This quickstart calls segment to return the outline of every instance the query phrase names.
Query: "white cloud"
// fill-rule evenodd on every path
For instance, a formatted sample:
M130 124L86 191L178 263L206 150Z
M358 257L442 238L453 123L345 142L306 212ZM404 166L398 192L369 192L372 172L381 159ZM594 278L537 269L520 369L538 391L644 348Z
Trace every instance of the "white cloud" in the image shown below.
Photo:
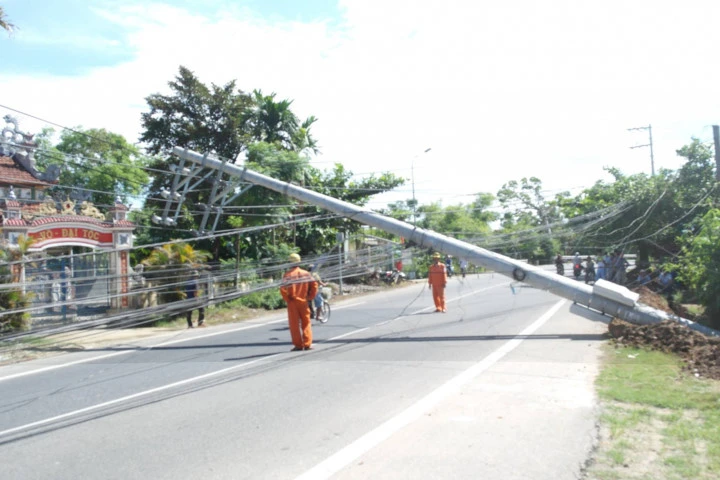
M659 2L511 1L505 2L341 0L345 15L340 27L326 22L307 23L268 21L245 9L228 10L212 17L200 17L159 2L117 9L104 15L130 31L128 48L138 52L133 62L97 70L76 78L0 76L2 92L13 91L13 106L66 125L100 126L125 134L132 142L138 136L145 96L165 89L181 64L193 69L203 82L225 83L235 78L243 90L258 88L292 100L299 116L318 116L315 132L323 151L317 162L341 162L357 173L390 170L409 178L414 156L416 195L420 202L442 199L446 204L470 201L466 194L482 191L496 192L504 182L526 176L539 176L549 191L591 184L603 175L602 166L617 166L627 173L650 172L649 150L628 148L645 140L643 134L626 132L627 128L653 124L655 167L678 168L674 151L696 135L708 141L719 105L712 87L718 72L713 60L720 33L713 22L720 6L711 1L691 1L669 6ZM395 198L411 198L410 185Z

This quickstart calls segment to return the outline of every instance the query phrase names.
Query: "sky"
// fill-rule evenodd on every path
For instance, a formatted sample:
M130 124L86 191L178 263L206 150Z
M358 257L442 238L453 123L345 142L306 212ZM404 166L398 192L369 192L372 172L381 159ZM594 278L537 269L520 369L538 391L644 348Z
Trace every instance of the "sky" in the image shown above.
M652 125L654 168L678 169L683 161L674 153L694 137L712 144L712 125L720 123L717 50L720 40L720 4L717 0L653 1L517 0L491 1L455 0L232 0L0 0L9 21L18 26L11 36L0 32L0 114L12 113L6 106L66 127L105 128L136 142L141 129L140 114L147 110L146 96L166 92L180 65L190 68L204 83L224 84L234 79L243 91L275 92L279 99L293 99L292 109L299 117L317 116L312 130L322 152L311 160L317 168L329 168L338 161L360 177L389 171L408 179L408 184L373 200L369 206L379 208L391 201L411 199L413 186L419 203L440 202L445 206L471 202L478 192L496 193L508 181L534 176L541 180L547 196L565 190L575 194L599 180L610 180L604 167L618 167L624 174L651 173L650 147L629 148L649 143L648 130L627 130ZM46 124L18 114L22 130L37 131Z

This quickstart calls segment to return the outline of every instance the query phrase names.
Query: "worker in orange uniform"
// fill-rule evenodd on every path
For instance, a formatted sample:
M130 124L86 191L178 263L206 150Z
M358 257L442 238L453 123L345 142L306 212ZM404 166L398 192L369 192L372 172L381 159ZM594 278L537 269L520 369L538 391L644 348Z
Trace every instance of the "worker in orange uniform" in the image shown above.
M428 274L428 282L429 286L432 290L433 299L436 307L436 312L446 312L445 299L445 289L447 282L446 266L440 261L442 256L438 253L434 253L432 256L433 264L429 267Z
M294 347L291 351L312 350L311 314L308 302L314 299L318 290L318 285L309 272L298 267L301 259L298 254L294 253L289 256L291 267L283 277L280 293L287 304L289 328Z

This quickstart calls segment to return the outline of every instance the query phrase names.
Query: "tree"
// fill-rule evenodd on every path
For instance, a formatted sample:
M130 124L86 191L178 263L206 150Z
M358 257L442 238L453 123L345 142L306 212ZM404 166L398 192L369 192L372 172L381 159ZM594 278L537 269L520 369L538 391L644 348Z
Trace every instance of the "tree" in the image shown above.
M151 110L142 116L144 130L141 137L152 153L167 154L173 146L182 146L201 152L214 153L225 158L234 159L242 152L246 153L248 167L277 179L295 183L328 195L361 205L374 195L401 185L403 180L390 173L354 181L351 174L338 164L329 173L310 167L308 153L317 153L317 144L310 131L316 119L311 116L301 122L291 109L292 100L279 100L274 92L268 96L256 89L250 96L236 88L234 81L222 86L204 86L189 69L181 67L178 75L170 84L171 95L154 94L146 98ZM240 244L241 254L258 259L272 255L282 245L298 245L303 252L318 251L334 244L337 229L351 231L360 227L346 220L337 218L296 224L297 215L320 214L319 208L293 202L281 194L257 187L249 190L224 208L233 214L221 217L217 230L247 228L292 220L292 225L243 235ZM178 229L198 230L202 210L207 203L213 180L209 178L186 196ZM172 175L155 175L145 207L146 218L164 207L165 202L159 200L161 188L170 184ZM199 244L213 252L215 260L237 255L233 238L227 237ZM155 232L150 237L146 232L142 239L151 242L167 240L174 232ZM160 159L153 164L154 169L169 171L168 159ZM259 215L257 206L267 206Z
M143 129L140 140L147 144L149 152L155 154L168 154L175 145L201 152L210 152L225 158L235 159L251 140L251 136L245 127L246 117L253 104L250 96L236 88L236 82L232 81L220 86L213 84L209 87L205 85L186 67L180 66L178 75L169 84L171 95L153 94L146 98L150 111L141 114Z
M174 269L180 266L191 268L197 268L210 258L210 253L194 249L188 242L173 242L155 248L149 256L143 263L150 267L155 267L163 269Z
M0 28L1 28L9 32L11 32L14 30L15 26L8 20L6 15L2 6L0 6Z
M493 194L479 193L471 205L458 204L453 206L443 207L440 202L420 206L417 210L419 217L418 225L452 237L469 240L475 243L480 242L485 237L491 233L490 223L497 219L497 214L489 210L494 200ZM406 203L411 206L411 200Z
M180 280L188 278L192 270L200 268L211 257L210 253L201 250L197 250L188 243L175 241L155 248L142 263L148 267L146 276L150 280L169 287L169 292L163 292L163 299L165 303L179 300L185 297L183 286Z
M60 185L79 186L91 193L95 203L99 205L109 206L115 204L115 199L119 196L124 203L129 202L129 197L141 194L150 179L143 169L148 160L140 153L137 147L131 144L122 136L103 129L86 129L77 128L73 131L67 129L61 134L60 141L54 148L63 155L49 155L48 162L61 164Z
M576 245L591 245L598 250L607 250L615 248L637 250L639 265L646 265L653 259L658 260L678 254L680 248L677 239L685 230L693 230L696 219L700 219L720 196L720 192L715 189L712 149L693 138L691 143L677 150L677 154L687 159L686 163L677 171L662 169L651 178L645 174L626 175L616 168L606 169L615 179L611 182L600 181L574 198L565 198L560 201L561 210L567 218L604 211L602 222L597 222L591 229L580 232L574 239Z
M710 209L698 223L698 228L697 232L686 231L681 238L682 252L674 266L677 270L679 280L697 294L698 298L704 307L709 326L716 328L720 327L720 209Z
M28 251L36 239L20 235L17 243L19 247L11 249L0 249L0 331L25 331L30 329L32 320L29 311L23 311L31 305L31 293L25 292L19 287L6 287L1 284L17 283L21 281L22 272L25 267L23 262Z
M293 102L289 100L275 101L276 94L265 95L259 90L255 90L252 95L253 105L245 115L245 126L249 131L255 141L275 144L287 150L300 151L308 149L317 154L317 144L310 134L310 127L317 120L313 115L300 124L299 118L289 109Z
M557 194L553 200L547 200L542 193L542 181L536 177L522 178L520 182L513 180L503 185L497 195L498 200L505 211L502 217L500 242L494 240L495 248L512 256L518 256L532 260L548 260L554 256L560 248L560 240L564 233L557 225L561 224L564 218L560 206L563 199L570 195L567 191Z
M537 225L547 225L547 233L552 233L549 225L562 220L562 214L556 202L552 201L547 201L542 194L542 181L536 177L522 178L520 182L513 180L503 185L497 196L499 203L508 211L513 211L517 215L524 213L531 215L527 218L534 218ZM564 197L570 195L567 193L563 193L559 196Z

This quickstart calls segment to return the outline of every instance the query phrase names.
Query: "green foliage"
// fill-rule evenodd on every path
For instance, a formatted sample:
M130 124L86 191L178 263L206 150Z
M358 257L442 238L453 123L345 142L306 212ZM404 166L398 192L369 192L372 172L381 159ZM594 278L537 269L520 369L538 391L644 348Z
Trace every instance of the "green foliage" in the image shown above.
M704 307L709 326L716 328L720 327L720 209L712 209L706 213L698 223L696 232L688 230L681 236L682 252L674 266L678 274L678 279L688 287L693 290Z
M44 163L54 163L62 166L59 185L72 186L80 186L84 189L92 190L94 203L107 206L113 205L117 196L121 197L124 202L128 202L128 197L140 194L150 179L143 169L147 161L137 148L120 135L101 129L91 129L83 130L77 127L74 131L64 130L55 149L58 153L45 152Z
M568 234L559 226L564 219L560 204L570 193L564 192L557 195L554 200L546 200L542 194L542 181L536 177L522 178L519 182L514 180L505 184L498 193L497 198L505 213L500 217L501 227L497 237L488 246L494 250L514 258L527 259L534 262L541 261L547 262L561 250L560 240Z
M170 83L171 95L152 94L146 99L151 110L142 115L144 130L141 138L153 153L167 153L174 146L183 146L199 152L213 152L225 158L233 159L245 150L249 167L274 178L298 184L331 196L362 205L373 195L393 188L403 183L402 179L388 173L354 181L353 174L338 164L329 172L323 172L310 166L306 152L317 152L317 144L310 131L316 120L312 115L302 122L291 110L292 100L277 99L275 93L267 95L258 90L248 94L236 88L234 81L222 86L205 86L188 68L180 67L179 75ZM242 256L256 259L263 258L280 245L296 245L303 252L316 252L332 247L338 230L351 232L361 228L356 223L340 219L295 224L256 232L242 238L239 252ZM222 217L217 229L261 226L271 223L287 223L301 215L323 213L316 207L297 203L278 193L256 187L244 193L227 208L236 215ZM187 197L177 229L198 230L201 219L202 205L207 203L212 180L208 180ZM145 219L162 208L165 202L151 199L159 197L160 188L169 184L170 174L156 176L150 191L150 197L145 206ZM198 245L212 252L216 260L237 255L233 241L218 239L211 243L207 241ZM170 234L146 229L137 243L165 241ZM168 160L156 160L153 168L168 171ZM259 205L267 205L267 209L258 209Z
M20 248L11 250L9 249L0 249L0 332L13 332L30 330L32 325L32 320L29 312L16 311L30 307L31 304L32 294L28 292L23 294L20 288L9 288L5 285L19 281L17 271L13 272L8 262L19 261L33 243L33 239L27 239L21 235L19 239Z
M229 303L230 307L239 306L243 306L248 308L272 310L280 309L285 307L285 303L277 287L274 287L250 293L239 298Z
M31 316L29 312L22 312L14 311L28 308L31 304L31 298L30 293L23 294L20 289L10 289L0 288L0 332L7 332L26 331L31 330L32 322Z
M468 205L460 204L444 207L438 202L418 207L418 226L438 232L455 238L462 239L472 242L478 242L491 233L490 222L497 220L497 214L489 210L494 198L490 193L479 193L472 204Z
M193 269L202 268L204 262L210 258L210 253L194 249L190 244L183 242L176 242L163 245L152 250L150 254L142 263L148 267L145 276L152 282L158 285L167 285L166 289L160 293L159 297L162 303L168 303L185 298L185 293L181 281L188 278Z

